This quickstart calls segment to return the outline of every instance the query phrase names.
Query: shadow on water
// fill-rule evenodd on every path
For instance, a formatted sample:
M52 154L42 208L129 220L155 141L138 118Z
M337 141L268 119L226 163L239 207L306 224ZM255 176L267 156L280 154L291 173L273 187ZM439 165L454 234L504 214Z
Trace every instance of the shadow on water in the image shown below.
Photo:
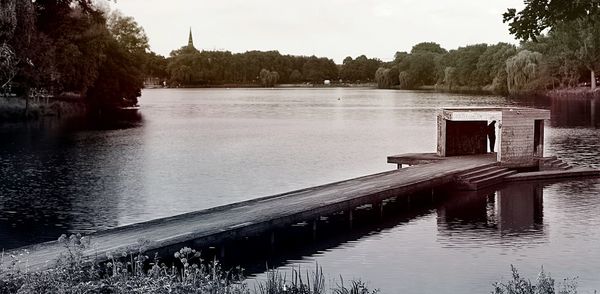
M481 239L490 240L508 239L526 236L537 239L543 236L542 188L540 184L532 183L521 183L502 187L498 190L452 192L443 190L406 196L398 196L386 200L380 205L367 205L355 208L351 217L348 211L322 217L315 221L306 221L275 230L267 234L236 239L224 244L215 244L211 247L199 248L205 261L216 258L227 268L241 266L251 276L264 272L267 268L276 268L298 260L355 242L381 233L392 228L404 225L421 217L437 212L439 236L445 244L444 239L451 239L462 234L472 236L477 233ZM173 260L168 257L183 246L193 246L193 241L161 250L160 254L166 258L167 263ZM450 240L449 245L456 240Z
M63 233L87 232L78 228L85 227L105 228L116 225L114 211L115 201L107 198L115 188L107 185L96 185L104 182L102 173L81 172L87 170L101 170L107 164L107 154L114 151L97 148L85 148L82 153L81 141L82 132L100 130L111 130L136 127L142 123L142 116L134 111L128 111L101 118L66 118L62 119L48 118L28 122L0 125L0 203L0 248L9 249L45 241L54 240ZM90 137L86 142L103 139ZM103 191L96 191L91 187L100 187ZM82 164L89 168L81 168Z

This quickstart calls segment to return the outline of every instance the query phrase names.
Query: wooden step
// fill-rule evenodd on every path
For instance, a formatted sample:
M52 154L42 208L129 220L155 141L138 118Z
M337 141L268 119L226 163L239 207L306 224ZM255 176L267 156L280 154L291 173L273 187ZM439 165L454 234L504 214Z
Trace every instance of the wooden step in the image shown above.
M566 170L571 168L571 166L567 163L559 159L553 159L551 160L547 160L540 164L540 170Z
M464 182L459 184L457 188L461 190L477 190L497 184L502 183L505 177L512 175L516 173L516 171L505 169L503 171L489 175L490 176L480 178L476 180Z
M570 165L565 162L560 161L562 162L555 165L555 167L556 167L565 169L569 167Z
M491 170L487 172L477 175L472 176L468 178L464 178L465 181L472 182L478 181L478 180L486 178L494 177L494 176L505 172L509 170L506 168L496 168L498 169Z
M480 174L488 171L493 170L498 168L498 166L494 165L493 165L485 167L472 170L458 175L458 178L468 178L472 176Z

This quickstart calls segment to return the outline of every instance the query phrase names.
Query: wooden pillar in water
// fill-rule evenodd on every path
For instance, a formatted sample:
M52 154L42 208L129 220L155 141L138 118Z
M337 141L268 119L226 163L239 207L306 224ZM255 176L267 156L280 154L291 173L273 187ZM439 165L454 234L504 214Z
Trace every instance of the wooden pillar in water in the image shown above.
M381 220L383 217L383 205L382 201L379 201L372 204L372 208L374 212L375 213L377 214L379 219Z
M348 216L349 228L352 229L353 225L353 211L354 210L350 209L348 211Z
M590 107L591 113L590 112L591 120L591 126L594 127L596 126L596 100L599 98L595 97L593 98L592 98L590 103L591 103Z

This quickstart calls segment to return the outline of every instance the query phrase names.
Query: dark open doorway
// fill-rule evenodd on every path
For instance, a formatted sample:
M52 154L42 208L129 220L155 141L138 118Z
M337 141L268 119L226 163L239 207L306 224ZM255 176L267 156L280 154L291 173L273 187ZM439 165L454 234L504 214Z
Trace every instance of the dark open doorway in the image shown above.
M487 132L486 134L487 121L446 121L446 156L470 155L487 153Z
M534 123L534 155L536 156L540 156L540 158L543 154L544 125L544 121L542 120L535 120Z

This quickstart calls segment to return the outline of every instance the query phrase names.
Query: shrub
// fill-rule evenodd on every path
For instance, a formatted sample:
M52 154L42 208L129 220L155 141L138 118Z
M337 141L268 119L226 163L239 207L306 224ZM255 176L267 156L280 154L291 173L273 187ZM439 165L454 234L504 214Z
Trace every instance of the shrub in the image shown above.
M577 285L575 279L565 279L563 283L559 283L558 288L555 284L555 280L548 274L544 272L543 267L534 284L529 280L522 277L520 275L515 267L511 265L512 279L506 282L500 282L494 283L494 291L491 293L498 294L552 294L556 293L561 294L577 294Z

